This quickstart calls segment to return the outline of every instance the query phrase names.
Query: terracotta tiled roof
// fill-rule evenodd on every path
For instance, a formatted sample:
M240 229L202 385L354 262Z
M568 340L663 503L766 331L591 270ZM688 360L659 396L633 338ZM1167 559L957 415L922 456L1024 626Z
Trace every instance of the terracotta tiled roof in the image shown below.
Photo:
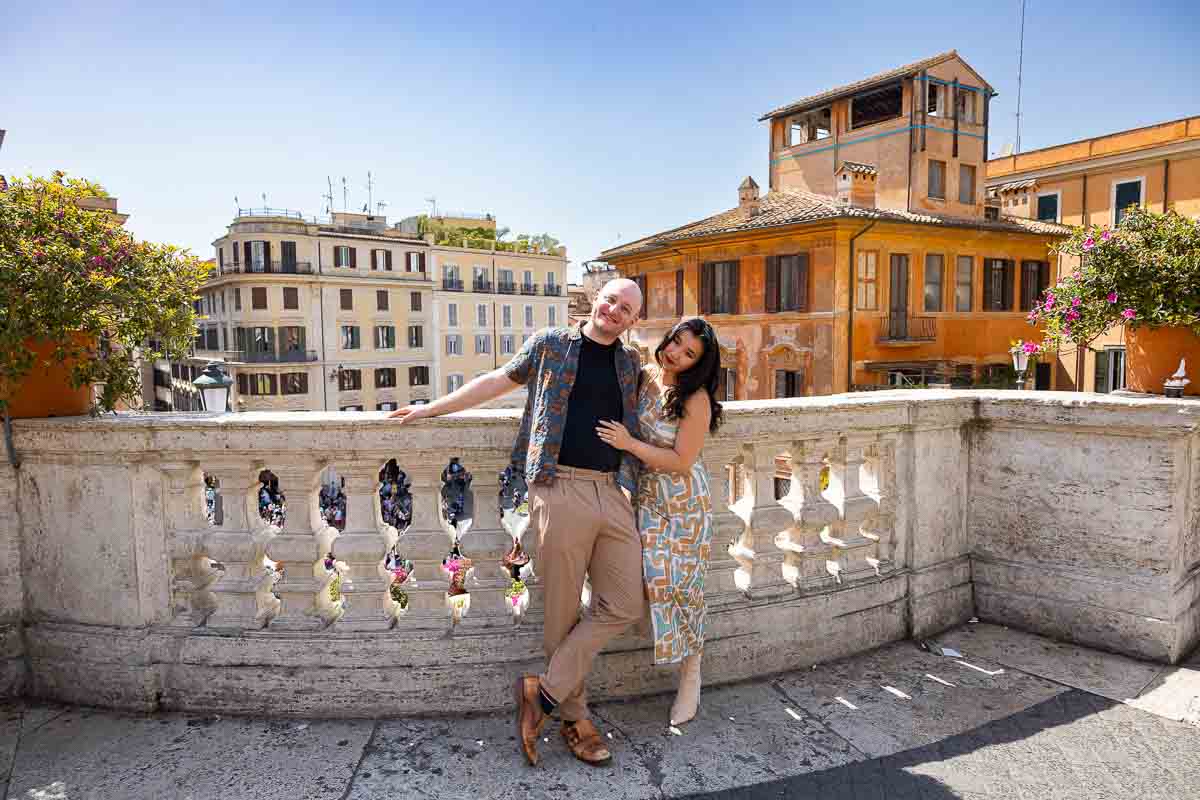
M838 171L845 170L858 174L871 175L878 175L877 168L873 165L865 164L857 162L847 161L843 161Z
M795 190L769 192L760 199L758 214L753 216L747 208L737 207L704 219L662 232L604 251L599 258L604 260L668 246L675 242L716 235L766 228L845 218L948 227L959 227L1007 232L1067 236L1071 229L1067 226L1024 218L1006 217L996 220L951 217L888 209L868 208L841 203L832 197Z
M1036 188L1038 182L1033 179L1026 179L1004 183L994 188L998 193L1003 193L1025 189Z
M960 57L955 49L923 59L832 89L816 94L777 108L762 115L758 121L762 121L778 116L795 112L851 94L912 75L951 58Z

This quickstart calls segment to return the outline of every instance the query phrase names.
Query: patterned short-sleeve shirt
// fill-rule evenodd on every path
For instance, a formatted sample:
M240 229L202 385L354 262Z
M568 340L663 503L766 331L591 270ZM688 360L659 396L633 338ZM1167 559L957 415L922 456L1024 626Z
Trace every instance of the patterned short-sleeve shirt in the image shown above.
M517 469L523 467L528 483L548 483L556 474L567 414L568 400L576 378L583 335L578 327L544 328L532 336L503 369L512 381L526 386L528 394L525 410L512 454L512 462ZM632 434L637 431L636 405L640 357L636 349L622 345L616 352L616 367L623 405L623 423ZM632 492L636 489L637 460L627 452L623 452L617 482Z

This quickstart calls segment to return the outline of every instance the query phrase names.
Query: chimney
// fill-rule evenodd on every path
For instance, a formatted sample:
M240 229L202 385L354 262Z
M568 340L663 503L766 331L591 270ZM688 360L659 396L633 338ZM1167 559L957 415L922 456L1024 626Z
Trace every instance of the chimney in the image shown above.
M746 209L751 217L758 215L760 208L759 185L748 175L738 187L739 209Z
M876 208L876 183L878 175L877 170L873 165L844 161L835 173L838 202L864 208Z

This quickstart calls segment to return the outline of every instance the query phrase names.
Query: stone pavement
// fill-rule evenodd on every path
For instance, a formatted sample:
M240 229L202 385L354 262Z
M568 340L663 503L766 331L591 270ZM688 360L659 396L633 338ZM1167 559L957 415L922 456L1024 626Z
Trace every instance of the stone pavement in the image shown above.
M3 800L304 798L314 800L401 800L405 798L603 798L609 800L776 798L864 799L1041 798L1193 800L1200 797L1200 658L1175 669L1076 647L997 626L977 623L946 633L936 643L962 651L962 660L933 654L910 641L775 679L705 690L700 716L675 735L665 725L670 696L597 706L597 722L610 733L617 764L608 768L587 768L568 755L554 727L547 727L541 767L529 769L519 757L510 714L452 718L309 721L203 717L172 714L134 715L32 702L0 706L0 796Z

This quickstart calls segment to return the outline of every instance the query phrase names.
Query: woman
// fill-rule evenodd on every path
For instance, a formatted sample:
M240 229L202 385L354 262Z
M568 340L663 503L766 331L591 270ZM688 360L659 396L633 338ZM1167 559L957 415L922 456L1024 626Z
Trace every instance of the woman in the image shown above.
M698 460L707 433L717 431L723 410L716 400L720 363L718 342L713 328L701 318L688 318L673 326L655 350L655 364L643 368L638 395L639 442L618 422L602 422L596 431L602 440L617 449L628 451L642 462L637 501L639 529L643 545L643 566L655 645L655 664L682 662L677 695L670 714L671 725L680 725L696 716L700 688L700 659L704 636L705 608L703 590L712 534L712 507L707 472Z

